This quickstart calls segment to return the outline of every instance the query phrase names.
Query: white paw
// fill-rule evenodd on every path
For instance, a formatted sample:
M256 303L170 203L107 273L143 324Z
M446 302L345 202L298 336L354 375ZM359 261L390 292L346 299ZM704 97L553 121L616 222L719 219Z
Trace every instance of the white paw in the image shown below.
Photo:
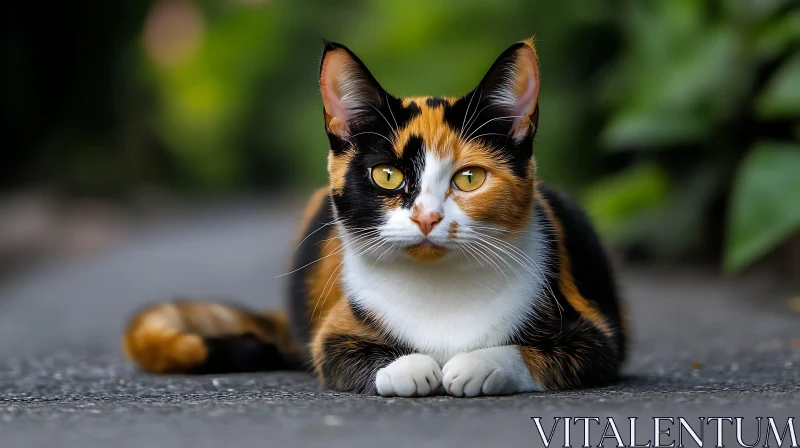
M401 357L377 372L376 379L376 386L378 394L385 396L418 397L430 395L437 392L442 380L442 373L438 364L432 357L421 354L409 354Z
M472 352L457 354L446 363L442 370L444 376L443 380L444 388L448 394L458 397L473 397L481 395L501 395L514 393L515 385L514 378L496 361Z

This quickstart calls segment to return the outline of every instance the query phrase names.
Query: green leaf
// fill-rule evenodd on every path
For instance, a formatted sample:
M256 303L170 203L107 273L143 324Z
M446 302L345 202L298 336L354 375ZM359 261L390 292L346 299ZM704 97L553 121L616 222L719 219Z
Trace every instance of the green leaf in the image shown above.
M794 143L761 142L752 148L741 164L735 180L728 219L728 225L723 266L726 273L732 274L738 272L771 250L800 229L800 144Z
M613 150L646 149L656 149L668 145L675 145L692 143L698 141L711 130L713 124L705 116L691 116L687 113L663 113L644 111L632 111L619 114L612 120L602 134L602 139L605 146Z
M628 231L631 224L641 217L649 214L659 207L667 198L670 189L668 176L661 167L656 165L640 164L605 178L597 182L583 194L582 202L601 234L612 241L621 242Z
M779 55L788 47L800 41L800 11L796 11L774 19L765 22L759 26L755 32L753 43L755 52L759 59L763 61L767 61Z
M758 100L757 108L760 117L767 118L794 117L800 116L800 51L791 56L772 78Z

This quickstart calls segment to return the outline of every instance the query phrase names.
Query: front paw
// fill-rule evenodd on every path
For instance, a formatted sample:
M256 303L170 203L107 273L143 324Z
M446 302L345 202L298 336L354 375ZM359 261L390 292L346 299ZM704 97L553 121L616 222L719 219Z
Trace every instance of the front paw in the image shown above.
M458 397L473 397L481 395L501 395L513 393L513 379L497 361L477 354L473 353L461 353L453 357L445 365L442 370L444 377L443 382L446 393Z
M438 364L432 357L421 354L409 354L401 357L382 369L378 370L376 377L376 386L378 394L383 396L420 397L430 395L436 392L442 383L442 373Z

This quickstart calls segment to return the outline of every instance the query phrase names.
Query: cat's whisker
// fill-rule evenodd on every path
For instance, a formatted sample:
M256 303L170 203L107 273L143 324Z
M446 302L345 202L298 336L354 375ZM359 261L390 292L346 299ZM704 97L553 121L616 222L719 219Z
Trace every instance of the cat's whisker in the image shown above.
M375 266L380 261L382 257L388 253L388 252L396 247L396 244L392 243L391 243L387 240L383 243L381 243L381 247L382 246L387 243L389 243L390 244L388 248L376 259L374 264L372 265Z
M490 239L490 241L483 240L484 242L501 251L510 251L510 253L505 253L516 262L527 269L537 280L544 281L537 272L534 272L536 265L535 261L522 250L508 242L492 236L473 231L476 235L480 235L481 237Z
M502 268L491 258L483 251L477 250L476 251L477 254L482 256L485 260L495 268L498 273L502 274L506 280L508 284L510 281ZM468 244L477 244L480 246L482 246L478 240L474 240ZM487 250L487 252L494 253L490 250ZM484 247L484 250L488 249Z
M366 235L358 237L354 240L340 246L333 252L325 256L319 258L302 266L284 274L282 274L276 277L277 278L292 274L301 270L311 265L335 255L340 253L347 247L364 238L368 237L370 235ZM379 231L375 230L376 235Z
M506 247L519 255L529 262L535 264L535 262L530 256L520 249L512 244L499 238L489 235L478 232L473 230L473 233L492 240L505 247Z
M523 251L517 247L506 241L484 234L482 234L473 230L474 233L490 238L494 241L512 252L509 256L518 263L526 268L538 281L542 283L546 291L557 307L560 315L563 310L563 307L557 299L547 279L547 276L535 260L534 260ZM523 263L517 256L522 257L528 263ZM513 255L515 252L518 256Z
M475 95L475 91L473 91L467 106L461 128L462 132L464 131L469 113L470 107ZM482 85L479 89L482 95ZM477 111L478 105L480 103L476 103L476 109ZM480 102L480 97L479 100Z
M492 122L498 120L504 120L520 118L524 118L526 116L518 115L516 116L508 116L491 118L478 127L468 136L467 137L467 141L478 131L483 127Z
M320 243L327 241L325 245L320 249L323 251L334 241L341 239L341 235L338 234L330 238L320 241ZM366 228L362 230L358 230L354 232L350 232L350 237L360 236L371 231L376 230L372 228Z
M332 272L323 288L312 312L310 320L313 321L314 315L322 297L326 290L328 290L328 292L324 299L322 303L322 307L324 310L324 304L334 287L338 278L341 273L341 271L337 274L331 285L330 282L333 277L334 273L343 265L344 261L343 259ZM380 237L375 237L368 239L359 246L356 251L378 239ZM330 285L330 289L328 289L329 283Z
M311 232L299 242L297 246L294 251L295 253L303 243L310 237L316 233L324 228L342 221L339 219L335 219L325 224L324 224L312 232Z
M487 109L491 105L486 105L478 111L478 106L476 106L476 109L472 116L468 122L465 129L460 133L460 136L465 136L463 135L469 133L472 126L483 111ZM480 97L479 99L479 104L480 102Z
M361 135L375 135L380 137L387 141L390 145L394 145L394 144L391 139L379 133L370 131L364 131L349 137L348 140L349 141Z
M391 105L388 100L388 94L385 90L384 92L384 96L386 103L387 106L395 124L395 134L396 136L399 129L399 126L395 117L392 110Z
M498 136L506 138L510 138L510 136L506 134L494 133L484 133L471 138L465 143L468 144L473 141L481 137L490 136Z
M323 294L328 287L328 285L333 277L334 273L335 273L343 266L344 260L342 260L334 269L328 279L323 288L321 293L316 302L310 318L309 324L313 324L313 319ZM334 283L331 287L332 290L335 285L335 280ZM324 310L324 303L323 308Z
M343 270L344 269L340 269L333 281L330 288L328 292L325 296L322 302L321 310L324 310L325 302L326 304L327 300L335 286L337 281ZM312 321L313 319L313 312L312 314Z
M370 105L385 121L395 137L397 136L398 132L398 130L392 127L392 125L384 115L381 111L374 106Z
M503 254L502 250L496 246L486 241L482 240L475 240L477 244L484 248L487 252L493 255L516 274L518 278L522 278L521 275L517 269L513 267L509 261L501 255L506 255L508 254Z
M473 250L469 245L465 246L464 245L465 253L469 253L479 264L482 268L485 268L485 266L481 260L474 254Z

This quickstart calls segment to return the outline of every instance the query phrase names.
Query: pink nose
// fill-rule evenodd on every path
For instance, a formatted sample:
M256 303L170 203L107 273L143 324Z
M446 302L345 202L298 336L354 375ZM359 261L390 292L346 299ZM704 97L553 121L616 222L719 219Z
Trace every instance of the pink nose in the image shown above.
M426 213L415 213L411 218L420 229L426 237L430 233L435 225L441 221L441 215L436 212L430 212Z

